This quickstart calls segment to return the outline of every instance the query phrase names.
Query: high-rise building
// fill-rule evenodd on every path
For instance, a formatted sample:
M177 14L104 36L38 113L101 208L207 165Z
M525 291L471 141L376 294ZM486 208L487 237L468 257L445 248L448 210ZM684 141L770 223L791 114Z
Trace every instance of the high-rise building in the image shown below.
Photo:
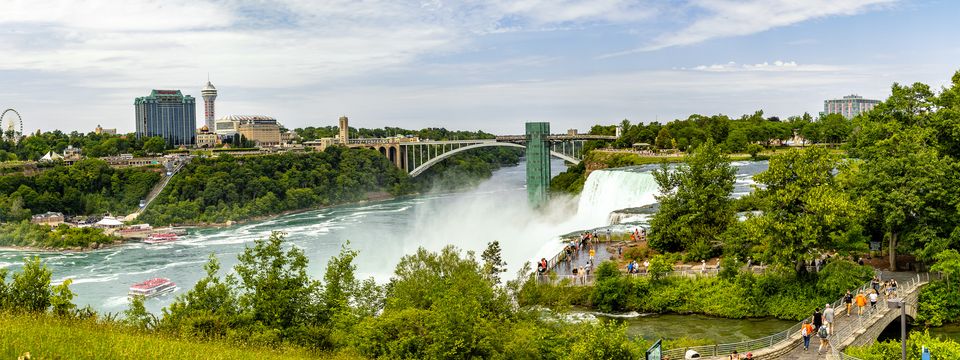
M860 114L870 111L882 101L878 100L864 99L862 96L854 95L844 96L842 99L824 100L824 109L822 114L840 114L849 119L855 117Z
M215 101L217 97L217 90L208 79L206 86L201 90L201 94L204 101L205 111L204 110L205 121L205 125L210 129L215 129Z
M135 107L136 134L137 138L159 136L165 139L168 145L174 146L185 145L191 145L195 143L196 115L195 99L189 95L183 95L180 90L153 90L149 96L135 98Z

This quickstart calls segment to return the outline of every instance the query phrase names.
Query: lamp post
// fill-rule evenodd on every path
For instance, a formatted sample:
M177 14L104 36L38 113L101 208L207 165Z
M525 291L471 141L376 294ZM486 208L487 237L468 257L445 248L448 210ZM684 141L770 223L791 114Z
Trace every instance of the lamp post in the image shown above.
M899 308L901 313L900 317L901 321L901 350L902 360L906 360L907 358L906 319L906 315L905 311L906 305L902 298L895 298L893 299L888 299L887 302L888 308Z

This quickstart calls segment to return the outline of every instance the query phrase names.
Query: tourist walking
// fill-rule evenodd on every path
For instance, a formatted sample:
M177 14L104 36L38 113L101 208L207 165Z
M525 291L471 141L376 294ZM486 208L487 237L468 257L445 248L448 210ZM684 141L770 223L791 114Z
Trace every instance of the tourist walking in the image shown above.
M595 255L596 251L595 250L592 246L589 251L589 260L592 265Z
M846 313L848 317L851 315L851 309L853 300L853 296L850 291L849 288L843 298L843 303L845 304L846 308Z
M733 350L733 352L729 355L728 360L741 360L741 358L737 350Z
M826 304L823 313L823 318L824 324L827 329L829 334L833 334L833 328L835 312L830 304Z
M817 334L820 340L820 345L818 348L818 355L822 353L823 349L825 348L829 349L829 342L828 338L829 334L827 329L825 328L827 327L821 327L817 332Z
M649 266L650 265L648 260L645 260L643 263L643 273L646 274L647 274Z
M858 316L862 316L863 312L863 309L867 302L867 299L862 290L860 290L857 295L855 299L855 302L858 307Z
M876 308L876 304L878 300L878 293L875 291L874 291L869 294L869 298L872 310L875 310Z
M701 265L701 269L700 273L703 274L706 270L706 261L704 260L703 259Z
M823 321L822 314L819 307L817 308L816 308L814 313L812 317L813 319L813 324L814 328L819 330L822 326L823 325Z
M810 338L814 332L813 326L805 319L801 328L801 334L803 341L803 346L805 351L809 349Z
M879 276L875 276L871 281L871 286L874 290L875 292L879 292L880 288L880 280Z

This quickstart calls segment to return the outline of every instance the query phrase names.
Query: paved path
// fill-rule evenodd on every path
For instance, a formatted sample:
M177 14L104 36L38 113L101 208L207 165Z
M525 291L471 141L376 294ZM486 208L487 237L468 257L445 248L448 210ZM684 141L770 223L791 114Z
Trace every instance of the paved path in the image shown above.
M811 340L809 350L804 351L802 345L796 347L789 353L780 358L787 360L825 359L832 358L830 349L824 349L821 355L816 352L819 345L819 339L815 335ZM869 303L865 308L865 313L862 319L857 316L857 306L854 304L852 308L853 315L849 316L843 311L840 315L835 317L835 323L834 328L838 329L852 322L857 326L870 326L877 325L869 320L875 320L868 317L874 313L868 314L866 312L870 307ZM903 284L916 276L916 273L910 272L883 272L881 275L883 282L892 277L897 280L898 284ZM886 306L882 298L878 302L877 307ZM880 326L887 326L887 324L883 324Z

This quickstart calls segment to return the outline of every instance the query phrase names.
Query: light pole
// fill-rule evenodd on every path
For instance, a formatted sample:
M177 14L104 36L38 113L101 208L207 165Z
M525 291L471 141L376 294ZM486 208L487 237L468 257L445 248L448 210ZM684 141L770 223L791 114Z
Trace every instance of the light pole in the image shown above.
M901 313L900 317L901 321L901 350L902 360L906 360L907 358L906 318L906 312L905 314L906 304L902 298L896 298L887 300L888 308L899 308Z

